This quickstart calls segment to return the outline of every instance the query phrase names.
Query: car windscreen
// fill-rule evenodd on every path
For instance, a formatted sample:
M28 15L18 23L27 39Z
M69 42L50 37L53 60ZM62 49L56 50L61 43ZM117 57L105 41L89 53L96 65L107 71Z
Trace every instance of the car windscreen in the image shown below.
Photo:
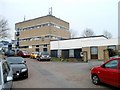
M39 52L35 52L34 54L39 54Z
M7 60L10 64L13 64L24 63L24 61L22 57L8 57Z
M25 54L30 54L26 51L21 51Z
M49 53L47 52L42 52L43 55L49 55Z
M1 73L1 66L0 69L0 86L2 84Z
M39 52L32 52L32 54L39 54Z

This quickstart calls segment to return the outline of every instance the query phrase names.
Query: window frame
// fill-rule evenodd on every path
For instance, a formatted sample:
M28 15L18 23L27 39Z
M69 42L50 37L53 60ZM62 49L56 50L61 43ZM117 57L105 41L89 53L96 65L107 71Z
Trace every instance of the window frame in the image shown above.
M92 47L90 47L91 56L92 55L96 55L97 54L98 56L98 47L96 46ZM97 49L97 53L95 54L92 53L92 48L96 48Z
M91 47L90 48L90 55L91 59L98 59L98 47L97 46L93 46ZM93 52L92 48L96 48L97 52L95 53L93 53ZM95 52L95 50L93 51Z
M116 45L111 45L107 46L107 49L111 49L116 50ZM114 47L114 49L112 48L110 47Z

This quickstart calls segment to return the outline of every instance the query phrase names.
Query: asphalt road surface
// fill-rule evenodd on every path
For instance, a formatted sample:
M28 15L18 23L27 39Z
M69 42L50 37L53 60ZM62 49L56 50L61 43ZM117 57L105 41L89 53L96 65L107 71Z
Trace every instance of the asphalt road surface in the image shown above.
M34 59L32 59L26 58L27 63L29 70L29 75L27 79L19 80L13 82L13 88L103 88L108 89L108 86L104 85L97 85L97 86L93 84L92 83L90 77L90 73L89 64L87 63L69 63L61 62L41 61L41 62Z

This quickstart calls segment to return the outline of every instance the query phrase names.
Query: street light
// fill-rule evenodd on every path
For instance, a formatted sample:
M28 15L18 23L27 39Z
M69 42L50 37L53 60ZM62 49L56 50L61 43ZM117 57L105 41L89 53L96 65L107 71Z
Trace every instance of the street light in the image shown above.
M16 35L16 48L17 52L19 49L19 37L20 33L19 32L19 28L18 28L15 35Z

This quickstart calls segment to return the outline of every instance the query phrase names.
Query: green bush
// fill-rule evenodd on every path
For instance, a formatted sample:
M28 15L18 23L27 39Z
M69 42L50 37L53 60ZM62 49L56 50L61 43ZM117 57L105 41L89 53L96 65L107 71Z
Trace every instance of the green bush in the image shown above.
M51 61L61 61L61 58L53 57L52 56Z
M62 62L79 62L81 60L73 58L66 59L54 57L53 58L52 56L51 61Z

